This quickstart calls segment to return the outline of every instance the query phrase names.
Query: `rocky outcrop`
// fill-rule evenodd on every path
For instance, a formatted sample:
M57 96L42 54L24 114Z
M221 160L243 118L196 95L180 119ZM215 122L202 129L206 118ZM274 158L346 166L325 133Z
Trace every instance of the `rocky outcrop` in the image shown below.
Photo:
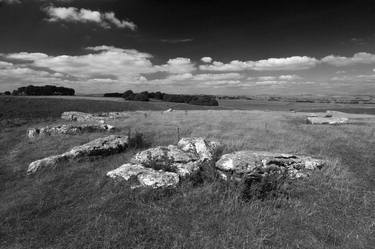
M105 132L112 131L115 129L113 126L105 124L95 125L90 124L76 125L71 125L66 125L50 126L39 128L32 128L28 129L27 134L28 138L34 138L42 136L47 136L68 135L76 135L84 133L97 132Z
M70 111L71 112L66 112L62 113L61 118L65 120L72 121L84 122L93 121L105 121L119 119L123 118L127 118L129 117L129 113L125 112L115 112L101 113L93 114L80 112Z
M178 145L160 146L142 151L136 154L131 160L129 164L122 166L118 169L120 172L128 172L128 169L132 169L131 164L138 170L140 166L152 170L147 172L151 177L154 175L148 172L158 172L157 177L164 173L172 173L177 175L181 179L187 178L200 171L203 165L214 164L214 160L222 147L219 142L207 140L203 138L182 138L178 143ZM129 177L122 177L122 180L129 181ZM113 173L107 176L113 177ZM119 169L123 166L123 170ZM143 186L147 185L141 184Z
M78 146L74 147L70 150L62 154L53 156L38 160L33 162L29 165L27 173L32 174L43 170L57 167L61 163L79 159L80 158L95 156L104 156L124 151L128 145L128 137L126 136L111 135L106 137L96 139L88 143Z
M123 165L116 169L108 172L107 176L112 178L117 181L126 181L130 183L131 188L146 187L158 188L163 187L171 187L176 186L179 182L179 177L176 173L163 171L164 170L155 170L151 168L147 168L139 164L128 164Z
M219 173L224 179L233 178L238 180L245 176L256 174L257 175L264 175L278 173L287 175L291 178L296 178L307 177L312 170L319 169L323 167L325 163L323 160L318 159L307 156L301 156L288 154L276 153L261 151L240 151L223 155L216 163L216 167Z

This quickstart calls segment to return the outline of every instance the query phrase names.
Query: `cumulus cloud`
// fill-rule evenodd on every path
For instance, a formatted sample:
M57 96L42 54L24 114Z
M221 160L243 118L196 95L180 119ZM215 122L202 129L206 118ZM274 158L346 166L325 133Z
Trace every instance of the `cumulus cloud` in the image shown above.
M202 57L201 60L202 62L206 63L210 63L214 60L210 57Z
M302 70L311 68L316 66L318 62L318 60L317 59L305 56L291 56L293 57L283 58L272 58L264 60L260 60L255 62L254 70L261 71L287 70Z
M196 67L194 63L193 64L189 58L177 57L179 58L169 59L166 64L160 66L156 66L157 71L161 71L168 72L173 74L177 74L186 73L192 72L196 70Z
M375 80L375 74L363 74L359 75L343 75L331 77L330 80L335 82L339 82L344 83L342 82L351 83L359 84L368 83L373 83Z
M10 62L0 61L0 85L10 90L23 85L30 84L38 85L49 84L53 83L54 84L69 85L69 81L64 74L59 73L41 69L36 69L32 68L27 65L21 65L15 64Z
M126 28L132 30L136 30L136 25L132 22L123 20L119 20L115 15L114 12L105 12L103 13L99 11L95 11L86 9L80 9L73 7L58 7L50 6L43 9L47 13L49 22L56 22L61 21L70 22L93 23L95 23L105 28L109 28L113 26L120 28Z
M47 58L48 56L49 55L42 53L32 53L22 52L20 53L15 53L7 55L8 58L13 59L24 60L28 60L32 61Z
M210 57L201 57L199 64L189 58L179 57L170 59L163 63L153 64L151 54L132 49L126 49L105 45L86 48L86 53L79 55L62 55L54 56L43 53L27 52L0 54L0 82L2 86L11 82L24 82L24 84L60 84L73 87L78 90L88 88L85 92L104 92L110 89L114 91L130 88L137 89L138 86L146 86L149 90L161 86L172 89L179 89L183 87L196 88L225 88L274 87L284 87L294 84L306 84L311 81L309 74L302 78L296 71L315 67L318 63L325 67L329 64L341 66L348 66L359 63L366 64L372 63L373 58L371 54L365 53L359 53L351 57L334 57L327 56L320 60L305 56L295 56L283 58L275 58L253 61L246 61L234 60L228 63L215 61ZM373 72L368 75L362 75L336 74L334 69L331 75L324 75L326 80L331 79L331 83L354 82L370 82L374 80Z
M297 75L282 75L278 77L280 78L278 79L283 80L298 80L303 78Z
M201 65L199 68L206 71L243 71L247 70L264 71L284 71L303 70L313 68L320 62L316 59L311 57L303 56L291 56L293 57L281 58L271 58L262 60L254 61L244 61L234 60L228 63L224 63L216 61L211 64L207 65Z
M195 64L189 59L180 57L168 60L165 64L155 65L151 62L152 55L132 49L123 49L110 46L97 46L95 47L87 47L87 54L77 56L67 55L52 56L41 53L29 53L25 52L8 54L2 54L2 56L9 60L15 60L21 68L9 70L14 64L0 60L0 68L4 69L2 75L6 75L14 77L22 72L26 73L33 74L35 79L43 75L39 72L43 71L46 78L57 77L61 77L60 80L55 79L54 83L64 80L65 83L81 85L86 85L91 83L95 83L96 87L104 87L109 84L125 85L134 84L149 83L145 75L161 72L166 73L170 80L180 80L192 78L192 72L196 70ZM27 76L26 79L32 76ZM44 73L49 73L50 75Z
M338 56L332 55L327 56L321 59L322 62L339 67L344 66L348 66L358 64L374 64L375 62L375 55L373 54L368 53L364 52L360 52L355 54L351 57Z

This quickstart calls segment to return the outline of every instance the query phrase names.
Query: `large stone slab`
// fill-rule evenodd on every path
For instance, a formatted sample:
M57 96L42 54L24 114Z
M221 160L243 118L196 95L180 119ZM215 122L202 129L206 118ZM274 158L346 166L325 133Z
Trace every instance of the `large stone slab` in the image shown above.
M128 118L130 113L126 112L117 112L97 113L93 114L89 113L78 112L74 111L69 111L71 112L66 112L62 113L61 118L65 120L72 121L84 122L93 121L105 121L119 119L124 118Z
M176 186L179 182L179 177L176 173L163 171L164 170L155 170L151 168L147 168L139 164L135 164L127 163L114 170L108 172L107 176L117 181L125 181L130 184L131 188L146 187L158 188L165 187L172 187Z
M349 122L349 119L344 117L334 117L327 115L329 116L321 117L307 117L307 123L310 124L334 125L345 124Z
M269 172L276 172L285 173L293 178L307 177L309 173L313 170L322 168L325 163L323 160L314 158L308 156L304 156L269 152L265 151L239 151L232 153L223 155L216 163L216 167L224 178L229 175L233 175L236 178L241 178L242 176L254 174L266 174Z
M32 174L42 170L54 168L60 163L78 159L80 158L94 156L104 156L124 151L128 145L128 136L111 135L106 137L96 139L88 143L78 146L73 147L72 149L62 154L49 157L38 160L31 163L28 168L27 173Z
M116 128L115 127L105 124L100 124L96 125L92 124L88 124L76 125L66 124L64 125L50 126L38 128L31 128L27 130L27 134L28 138L34 138L42 136L47 136L70 135L76 135L84 133L97 132L107 132L112 131Z

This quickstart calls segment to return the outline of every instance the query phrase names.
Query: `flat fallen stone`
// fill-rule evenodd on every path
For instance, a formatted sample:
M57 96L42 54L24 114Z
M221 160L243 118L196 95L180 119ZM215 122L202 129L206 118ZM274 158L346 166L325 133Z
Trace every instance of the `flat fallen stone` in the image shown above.
M78 146L73 147L72 149L62 154L49 157L32 162L29 166L27 172L28 174L32 174L42 170L54 168L60 163L74 160L85 157L98 156L106 156L112 154L118 153L123 151L127 148L128 144L128 136L111 135L106 137L96 139L88 143Z
M101 124L97 125L92 124L72 125L68 124L66 125L50 126L39 128L32 128L28 129L27 134L28 138L34 138L42 136L47 136L70 135L76 135L84 133L97 132L105 132L112 131L114 130L114 126L109 125L105 124Z
M98 122L105 121L119 119L124 118L128 118L130 113L126 112L117 112L97 113L93 114L80 112L70 111L71 112L66 112L62 113L61 118L65 120L72 121L84 122L91 121L100 121Z
M139 164L135 164L127 163L114 170L108 172L107 176L117 181L125 181L130 183L131 188L146 187L158 188L165 187L172 187L176 186L179 182L179 177L176 173L163 171L164 170L155 170L151 168L147 168Z
M328 114L326 116L320 117L307 117L307 123L310 124L323 124L332 125L345 124L349 122L349 119L344 117L333 117L332 115Z
M292 178L297 178L307 176L309 171L322 168L325 163L323 160L318 159L307 156L294 155L290 154L275 153L263 151L240 151L223 155L216 163L216 167L224 179L223 173L230 173L240 178L245 175L250 175L254 173L258 174L261 173L273 172L277 171L281 173L287 173Z

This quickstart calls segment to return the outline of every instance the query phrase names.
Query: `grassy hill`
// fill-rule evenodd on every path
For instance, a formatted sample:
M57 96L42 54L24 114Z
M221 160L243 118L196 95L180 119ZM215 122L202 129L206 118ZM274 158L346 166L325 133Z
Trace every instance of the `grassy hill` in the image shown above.
M299 113L279 112L213 110L209 111L179 111L168 113L156 111L136 112L128 119L110 123L122 129L117 134L128 134L129 130L143 133L146 141L152 146L176 143L179 136L205 136L219 139L226 145L225 152L247 149L265 150L296 153L304 153L322 157L329 161L329 165L306 180L296 181L286 194L272 197L263 201L259 200L246 201L241 198L241 185L228 184L218 180L208 171L198 178L185 182L175 189L155 190L131 190L125 185L115 185L105 177L105 173L125 163L137 150L131 149L125 153L92 160L66 164L56 171L36 176L26 176L25 172L30 162L43 157L62 152L75 145L82 144L103 135L101 132L79 136L46 137L31 142L24 136L28 126L38 126L61 122L50 119L50 115L57 117L59 112L65 109L101 111L119 110L126 107L131 108L132 103L125 103L119 106L105 102L107 108L103 105L91 106L88 102L81 107L82 102L58 100L59 106L53 106L49 101L37 100L38 109L32 110L37 106L24 106L35 118L17 127L10 126L0 129L0 248L215 248L348 248L373 248L375 235L375 167L375 124L373 119L363 119L360 124L340 126L314 126L305 124L303 116ZM13 112L27 114L26 110L12 108ZM153 103L142 103L150 107ZM17 103L19 99L11 99ZM2 112L6 111L2 105Z

